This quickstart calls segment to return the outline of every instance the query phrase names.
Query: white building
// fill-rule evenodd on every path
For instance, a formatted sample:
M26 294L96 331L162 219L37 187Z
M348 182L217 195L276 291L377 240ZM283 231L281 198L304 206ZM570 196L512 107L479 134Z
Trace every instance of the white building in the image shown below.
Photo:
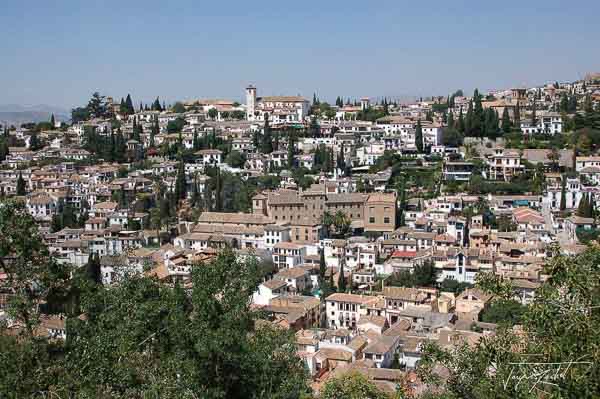
M310 108L309 101L299 96L275 96L257 97L257 88L251 85L246 88L246 116L249 121L263 121L268 117L271 124L290 123L302 123L309 112Z
M552 112L547 112L537 116L535 125L531 120L522 120L520 126L523 133L528 135L537 134L548 134L553 135L562 133L562 118L560 114Z
M289 242L281 242L273 245L273 261L279 269L290 268L303 264L306 256L306 246Z

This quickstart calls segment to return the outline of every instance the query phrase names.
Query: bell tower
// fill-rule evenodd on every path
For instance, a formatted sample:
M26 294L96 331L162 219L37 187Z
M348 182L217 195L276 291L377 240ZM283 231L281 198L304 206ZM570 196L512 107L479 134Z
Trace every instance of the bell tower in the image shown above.
M246 116L247 120L254 120L255 117L254 112L255 114L256 96L256 89L253 85L249 85L246 89Z

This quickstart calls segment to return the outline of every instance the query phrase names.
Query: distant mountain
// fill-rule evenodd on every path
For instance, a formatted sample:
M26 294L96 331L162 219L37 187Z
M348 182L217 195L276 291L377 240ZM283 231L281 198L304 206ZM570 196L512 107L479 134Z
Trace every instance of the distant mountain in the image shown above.
M3 104L5 105L0 105L0 124L6 124L17 126L24 123L33 122L49 121L52 114L54 114L56 119L62 121L68 121L70 118L70 111L63 108L44 104L34 105Z

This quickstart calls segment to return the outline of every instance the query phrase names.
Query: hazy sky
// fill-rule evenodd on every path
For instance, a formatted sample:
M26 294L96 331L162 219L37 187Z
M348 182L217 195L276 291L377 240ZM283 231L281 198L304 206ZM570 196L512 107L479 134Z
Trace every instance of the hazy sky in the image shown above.
M459 88L470 92L475 86L483 90L558 80L574 80L591 71L600 71L600 1L531 0L509 1L343 1L246 1L58 0L54 1L2 0L0 17L0 104L48 104L69 107L85 103L93 91L119 98L130 92L135 103L149 101L158 95L169 102L180 99L215 97L241 100L245 86L250 83L258 86L258 95L301 94L309 99L315 91L323 99L332 101L335 97L386 96L446 94Z

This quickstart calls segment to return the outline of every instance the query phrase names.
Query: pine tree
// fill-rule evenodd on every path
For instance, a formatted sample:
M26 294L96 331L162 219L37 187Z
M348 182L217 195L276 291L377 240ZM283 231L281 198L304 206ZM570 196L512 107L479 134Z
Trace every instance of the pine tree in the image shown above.
M19 196L24 196L26 193L26 185L25 181L22 176L22 172L19 172L19 175L17 180L16 191L16 195Z
M419 119L416 126L415 133L415 144L418 153L422 153L423 151L423 135L421 123L420 119Z

